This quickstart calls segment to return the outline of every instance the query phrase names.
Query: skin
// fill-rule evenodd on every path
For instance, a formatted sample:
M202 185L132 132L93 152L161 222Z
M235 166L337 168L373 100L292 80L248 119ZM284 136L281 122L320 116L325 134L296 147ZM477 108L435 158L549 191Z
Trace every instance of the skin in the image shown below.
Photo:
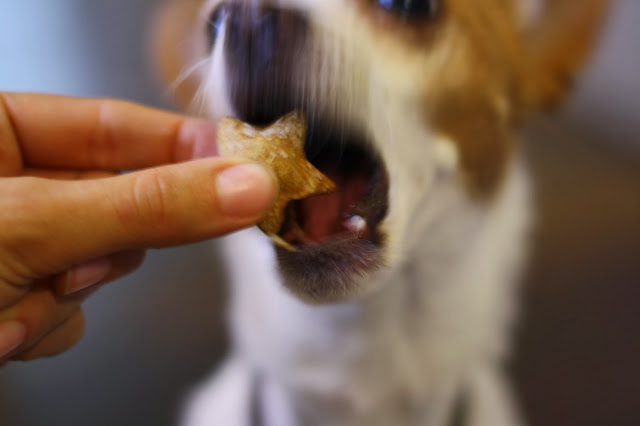
M0 93L0 364L8 360L25 360L57 354L73 346L83 334L84 322L81 303L101 285L133 272L143 261L145 249L175 246L219 236L260 222L277 194L277 183L272 172L265 167L242 159L216 157L215 126L206 122L121 101L98 99L81 99L35 94Z

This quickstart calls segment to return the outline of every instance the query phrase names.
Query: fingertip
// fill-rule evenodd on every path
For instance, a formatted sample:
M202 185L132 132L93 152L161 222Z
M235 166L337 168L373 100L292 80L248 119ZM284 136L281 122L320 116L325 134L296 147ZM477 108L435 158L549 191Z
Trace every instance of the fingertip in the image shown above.
M15 320L0 323L0 361L4 360L8 356L21 345L25 342L27 335L27 330L25 325L22 322Z
M182 124L177 136L175 157L177 161L184 161L214 156L218 155L216 140L217 127L214 124L204 120L196 119L187 119Z
M216 176L216 186L219 202L220 213L224 216L239 219L245 218L250 220L262 217L273 204L277 193L278 183L273 171L261 163L241 163L223 170Z
M112 261L106 256L77 265L65 273L65 278L56 289L57 293L62 296L66 296L77 293L101 282L109 273L112 267Z
M55 356L60 354L74 347L83 337L85 333L85 318L82 309L78 308L64 321L23 352L22 352L11 358L17 361L30 361L39 358Z

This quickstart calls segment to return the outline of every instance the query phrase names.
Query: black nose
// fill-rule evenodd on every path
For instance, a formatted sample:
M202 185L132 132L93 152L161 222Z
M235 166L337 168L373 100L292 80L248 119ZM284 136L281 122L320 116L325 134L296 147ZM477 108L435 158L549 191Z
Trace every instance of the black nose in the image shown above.
M222 4L212 15L213 28L217 28L219 38L221 29L225 27L224 50L231 101L238 114L244 119L256 124L266 124L291 110L291 105L296 102L291 98L295 91L292 84L303 60L308 28L307 20L301 13L272 6L231 3Z

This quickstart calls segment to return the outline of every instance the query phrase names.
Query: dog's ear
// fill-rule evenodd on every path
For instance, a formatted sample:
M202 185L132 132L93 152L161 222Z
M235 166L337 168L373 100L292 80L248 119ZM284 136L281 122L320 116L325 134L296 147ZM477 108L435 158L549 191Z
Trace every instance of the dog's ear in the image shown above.
M527 81L525 87L524 100L528 107L535 109L555 106L564 100L573 79L591 51L613 0L515 0L520 14L526 54L525 77Z
M178 81L185 69L194 64L198 57L198 48L203 39L197 34L199 20L198 16L203 0L165 0L153 16L150 35L151 51L155 69L162 84L173 88L172 95L180 107L188 108L197 90L199 83L193 74L182 81Z

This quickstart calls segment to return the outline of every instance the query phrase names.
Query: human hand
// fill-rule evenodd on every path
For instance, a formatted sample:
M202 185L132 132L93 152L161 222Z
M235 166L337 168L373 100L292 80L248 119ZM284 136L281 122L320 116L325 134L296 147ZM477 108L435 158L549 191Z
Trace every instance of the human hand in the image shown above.
M99 285L116 279L136 269L142 261L145 248L174 246L218 236L259 222L274 200L277 184L271 172L262 166L237 159L215 157L215 127L205 122L120 101L93 99L78 99L44 95L0 93L0 363L9 359L27 359L56 354L73 346L83 333L84 317L79 304ZM124 174L120 170L140 170Z

